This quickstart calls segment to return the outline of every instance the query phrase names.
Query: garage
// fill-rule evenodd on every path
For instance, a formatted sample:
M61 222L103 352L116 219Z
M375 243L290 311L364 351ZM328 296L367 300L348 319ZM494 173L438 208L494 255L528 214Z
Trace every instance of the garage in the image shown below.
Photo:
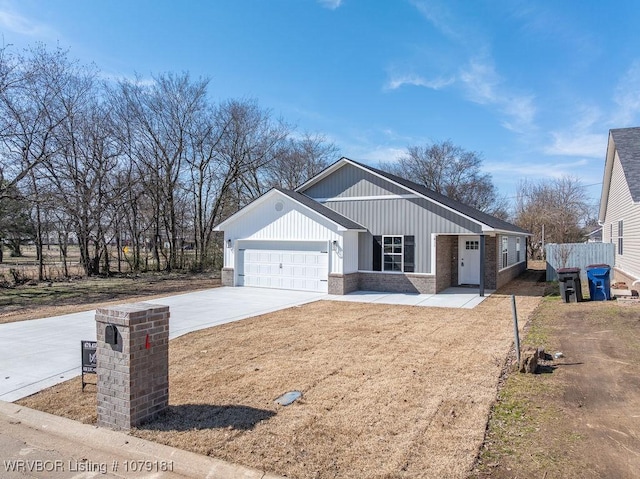
M328 273L329 269L328 246L326 242L305 242L301 241L279 242L249 242L241 241L238 248L237 269L237 286L245 286L323 292L328 292Z
M344 290L344 276L358 271L358 258L359 234L368 231L360 225L302 194L279 188L274 188L215 227L214 231L224 231L223 249L224 261L221 277L222 286L240 286L295 290L310 292L341 294L336 292ZM353 275L349 284L353 285Z

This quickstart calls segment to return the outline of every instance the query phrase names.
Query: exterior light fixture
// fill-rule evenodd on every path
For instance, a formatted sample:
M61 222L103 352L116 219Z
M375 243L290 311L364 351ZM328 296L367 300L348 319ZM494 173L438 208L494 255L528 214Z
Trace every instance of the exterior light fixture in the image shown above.
M332 243L332 249L333 251L337 251L338 249L338 242L337 240L333 240Z
M229 239L227 241L227 248L231 248L232 246L232 241L233 240Z

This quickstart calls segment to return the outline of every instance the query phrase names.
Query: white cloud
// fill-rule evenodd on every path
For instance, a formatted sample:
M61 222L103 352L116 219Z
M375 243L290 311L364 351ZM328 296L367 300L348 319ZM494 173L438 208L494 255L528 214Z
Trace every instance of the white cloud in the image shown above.
M318 0L318 3L324 7L329 9L334 10L340 7L342 3L342 0Z
M365 162L375 167L376 166L381 163L388 163L397 161L402 156L406 154L406 149L402 148L394 147L374 146L376 147L369 149L360 149L360 151L355 152L353 160Z
M496 89L501 81L494 68L489 62L473 59L460 71L459 78L465 88L470 100L483 105L495 103L498 99L498 95Z
M574 124L563 130L559 130L550 132L552 139L551 143L542 149L544 153L550 155L575 156L580 156L600 159L604 156L607 142L607 133L603 131L602 124L602 113L596 106L580 104L573 107L573 117L577 119Z
M502 122L503 127L509 130L519 133L524 133L535 128L534 119L535 119L536 109L534 102L534 96L530 95L510 95L503 104L502 109L509 119Z
M464 44L469 42L471 38L476 36L470 34L467 26L455 21L446 3L441 3L434 0L429 1L421 0L412 0L411 2L414 6L422 15L426 19L439 31L445 36L459 44Z
M634 60L626 72L621 78L614 92L614 101L618 107L612 116L611 123L613 127L623 127L630 126L635 122L637 117L640 112L640 60Z
M584 156L594 158L601 158L604 156L607 142L607 135L600 133L592 133L584 132L569 131L565 132L552 132L553 142L543 150L545 154L552 155L575 156Z
M49 36L51 33L51 29L45 25L39 23L25 17L17 13L10 11L5 7L0 10L0 28L23 35L35 37Z
M418 86L424 87L435 90L439 90L454 83L455 79L454 77L448 78L437 78L432 80L428 80L418 75L412 74L405 75L401 75L392 77L384 88L388 90L395 90L405 85Z
M589 160L585 159L581 159L573 162L559 164L556 162L531 162L517 161L506 163L496 162L486 163L482 169L488 172L495 176L507 176L512 178L516 176L531 178L560 178L563 176L575 176L576 172L589 165Z
M505 128L518 133L524 133L534 128L534 120L536 112L533 95L519 94L511 91L506 87L500 75L496 72L492 62L481 57L472 59L460 72L459 78L470 101L483 105L497 108L499 112L506 117L502 124Z

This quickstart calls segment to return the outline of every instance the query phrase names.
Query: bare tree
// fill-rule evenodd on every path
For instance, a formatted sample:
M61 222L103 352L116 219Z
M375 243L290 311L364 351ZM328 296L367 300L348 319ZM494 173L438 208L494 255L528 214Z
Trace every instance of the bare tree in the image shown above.
M410 146L407 150L407 154L400 158L397 163L389 163L382 165L382 169L386 169L399 176L409 179L434 191L488 213L502 217L506 216L506 200L498 195L490 175L480 172L483 160L481 154L455 145L451 140L447 140L422 146Z
M327 167L331 162L336 160L339 153L336 145L327 141L325 136L318 134L304 133L301 138L290 137L285 141L276 155L273 162L268 166L267 179L268 186L278 186L288 189L294 189Z
M573 243L583 241L583 227L590 215L590 209L588 197L585 189L578 179L570 176L564 176L561 178L536 182L524 181L520 183L516 202L515 223L533 234L529 244L529 257L543 257L542 244L543 240L542 233L544 228L544 242L549 243Z
M131 139L133 146L125 148L135 151L134 156L141 173L141 178L146 184L155 204L155 221L153 235L153 246L157 267L160 268L160 256L166 257L166 270L176 269L179 245L177 199L183 178L185 161L189 156L189 136L199 118L207 109L206 95L208 80L192 81L188 74L177 75L166 74L155 77L152 85L146 86L138 82L124 81L120 83L115 94L119 106L116 110L120 116L118 123L124 130L132 130L119 137ZM168 253L165 251L163 238L167 239Z
M69 274L67 266L67 246L72 237L78 240L85 275L110 274L112 266L111 245L116 244L118 267L126 260L134 272L149 268L150 259L157 270L186 267L184 246L196 243L196 264L209 267L219 255L218 237L213 233L213 226L275 185L293 189L327 166L338 150L321 135L307 134L294 138L291 127L252 100L228 100L214 106L207 98L208 79L192 80L188 74L165 74L154 77L152 83L135 80L108 85L99 84L95 67L77 64L61 49L49 51L41 44L19 56L0 48L0 209L7 216L18 202L30 216L40 265L39 278L44 279L43 246L48 236L58 237L65 276ZM7 233L0 231L0 236L8 241Z
M218 158L224 166L224 170L231 172L233 183L228 190L228 195L232 201L234 212L265 192L268 187L267 170L273 163L284 142L290 133L290 127L281 120L273 120L269 111L260 107L256 101L229 100L218 106L219 121L226 126L218 147Z
M0 156L0 181L5 186L0 189L0 196L5 196L12 186L18 185L27 180L24 191L28 193L34 209L35 235L36 250L39 263L39 280L44 278L43 264L44 216L43 209L47 200L45 179L43 171L58 150L59 145L55 137L56 131L66 119L66 112L61 103L64 88L78 66L68 58L66 51L58 49L49 52L44 45L39 45L23 55L8 55L6 50L1 57L0 76L3 83L0 93L0 137L2 152Z

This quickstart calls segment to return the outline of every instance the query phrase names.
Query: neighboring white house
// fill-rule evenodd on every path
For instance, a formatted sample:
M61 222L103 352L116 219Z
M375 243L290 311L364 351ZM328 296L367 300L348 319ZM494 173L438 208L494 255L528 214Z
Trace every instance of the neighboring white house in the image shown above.
M496 289L525 270L528 233L514 225L446 197L410 181L348 159L344 157L293 191L274 188L214 228L224 232L225 249L222 282L228 286L252 286L329 292L333 294L343 294L356 290L435 293L452 286L468 285L477 287L482 295L484 288Z
M599 213L599 222L602 226L602 241L613 243L615 247L615 265L613 269L613 276L615 281L625 281L630 285L635 281L640 279L640 127L609 130L609 135Z
M601 227L592 231L586 235L588 244L589 243L601 243L602 241L602 227Z

